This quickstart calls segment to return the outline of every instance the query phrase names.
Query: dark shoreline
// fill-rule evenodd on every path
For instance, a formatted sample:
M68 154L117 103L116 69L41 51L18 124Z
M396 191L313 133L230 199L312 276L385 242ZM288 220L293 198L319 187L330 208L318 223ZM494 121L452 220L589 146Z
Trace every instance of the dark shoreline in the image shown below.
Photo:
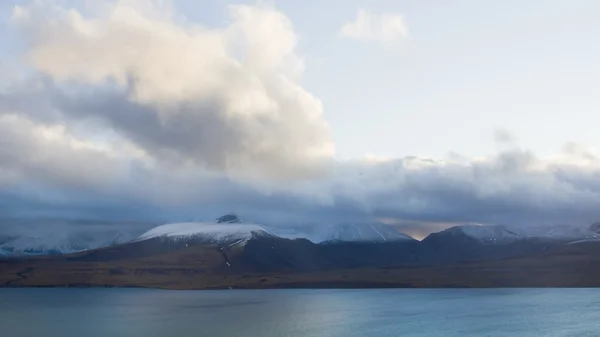
M156 287L134 286L96 285L78 285L60 286L50 285L28 286L7 286L1 285L0 289L138 289L159 290L182 291L192 290L195 291L214 291L237 290L286 290L290 289L319 290L358 290L381 289L472 289L470 290L485 289L595 289L600 288L600 286L499 286L479 287L457 286L441 286L421 287L401 285L388 285L378 284L359 286L353 284L345 285L333 285L328 283L326 284L289 284L271 287L225 287L193 288L188 289Z

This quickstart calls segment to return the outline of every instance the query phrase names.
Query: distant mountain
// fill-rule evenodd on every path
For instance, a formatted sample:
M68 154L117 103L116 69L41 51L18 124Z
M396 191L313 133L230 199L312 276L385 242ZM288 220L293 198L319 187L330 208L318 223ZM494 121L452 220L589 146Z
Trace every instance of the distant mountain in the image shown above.
M472 243L493 244L508 243L523 239L523 235L511 230L504 226L492 226L470 225L458 225L429 235L422 241L429 242L433 241L442 243L444 241L459 241Z
M64 232L59 230L42 232L38 234L30 233L17 234L5 237L0 239L0 255L7 256L55 255L62 254L66 254L104 247L122 243L128 242L135 238L135 234L121 232L119 229L112 230L102 230L90 231L84 230L72 232Z
M121 226L117 224L106 226L95 224L83 223L47 222L40 219L39 224L26 222L15 224L10 234L0 235L0 256L26 256L49 255L63 255L117 245L130 242L140 238L141 229L136 227L132 229L125 224ZM166 236L178 234L192 234L197 226L192 223L180 223L159 226L143 234L146 239L152 236ZM236 236L235 229L231 227L218 228L213 226L212 228L204 228L207 235L206 240L211 236L217 238L221 236L231 236L232 240ZM241 223L235 214L227 214L215 220L214 224L230 224ZM254 228L257 235L265 229L259 228ZM198 231L197 239L201 236L202 229Z
M354 268L372 266L382 266L403 263L412 263L416 246L419 242L385 225L372 224L328 227L326 238L330 240L317 244L305 238L283 238L259 225L244 223L235 215L228 215L219 218L213 222L190 222L166 224L150 229L131 242L79 253L67 257L70 261L89 262L105 262L135 259L164 259L171 256L178 256L177 259L201 259L208 270L255 273L286 272L312 272L345 268Z
M272 236L268 231L258 225L250 224L243 224L238 221L230 221L226 222L222 221L220 222L196 222L176 223L163 225L156 227L141 235L136 241L143 241L158 238L177 241L188 240L210 244L230 245L237 244L244 244L253 238L259 237Z
M355 224L324 225L319 231L319 242L327 242L331 243L336 242L383 242L406 241L412 241L415 239L408 235L400 232L391 226L379 223L357 223Z
M512 227L500 225L491 226L471 225L462 225L452 227L436 233L432 233L422 240L419 249L420 259L428 263L439 264L473 261L496 260L527 256L557 249L566 245L595 240L600 237L588 228L572 226L534 226Z
M131 257L154 256L193 247L215 247L232 256L244 257L242 265L253 265L260 270L287 270L293 267L302 270L326 270L330 268L356 268L368 266L401 265L423 265L505 258L525 255L546 250L556 246L600 240L600 223L593 224L587 228L571 226L537 226L515 227L500 225L487 226L473 225L460 225L429 235L423 241L418 241L388 225L380 223L368 223L318 224L298 226L267 226L245 223L235 214L226 214L212 221L174 223L157 226L146 231L124 231L121 226L106 227L85 225L70 227L68 231L60 227L50 226L40 231L27 231L0 235L0 256L60 255L91 251L84 259L103 261ZM311 262L308 256L318 260ZM240 246L235 252L233 246Z
M600 236L600 235L593 230L594 224L590 228L571 226L532 226L512 227L501 225L491 225L487 226L481 225L472 225L470 224L451 227L440 232L432 233L422 241L440 241L443 237L447 240L465 240L467 241L472 240L484 244L505 244L521 240L535 240L564 241L566 242L574 240L592 239Z
M589 227L566 225L544 226L529 226L523 227L524 236L530 237L543 238L561 241L565 241L600 238L600 235L595 230L595 225L593 224Z
M309 241L305 238L282 238L269 228L255 224L245 223L232 213L209 222L185 222L157 226L132 239L104 230L93 238L57 232L47 239L8 235L0 236L0 246L9 248L4 251L12 254L16 251L31 255L41 252L56 252L61 255L20 259L0 258L0 286L126 286L188 289L298 287L415 287L560 286L600 286L600 275L593 266L600 262L600 242L596 242L598 225L582 228L564 226L511 228L507 226L461 225L431 234L420 242L384 224L351 224L317 227L311 234L324 240ZM89 249L90 245L106 245L101 248Z
M0 287L49 286L74 287L105 286L152 287L176 289L276 288L301 287L305 288L328 287L479 287L585 287L600 286L600 274L594 266L600 264L600 242L589 241L578 244L568 244L563 241L533 238L484 243L470 231L452 230L431 236L421 242L414 240L383 242L340 242L336 244L316 244L305 239L286 239L271 235L254 235L254 229L240 231L236 223L215 223L207 226L232 226L233 240L216 237L202 225L203 230L165 227L140 240L67 255L12 259L0 258ZM230 244L241 238L244 244Z

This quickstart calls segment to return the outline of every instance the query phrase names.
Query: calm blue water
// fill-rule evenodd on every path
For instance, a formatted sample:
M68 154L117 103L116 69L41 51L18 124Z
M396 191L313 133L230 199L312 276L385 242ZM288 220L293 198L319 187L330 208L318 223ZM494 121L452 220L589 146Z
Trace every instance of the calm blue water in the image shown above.
M276 337L315 336L332 337L395 336L600 336L600 289L436 290L327 290L177 291L126 289L72 289L0 289L0 335L14 337L55 336L59 337L162 336L178 337L189 336L231 337L246 336Z

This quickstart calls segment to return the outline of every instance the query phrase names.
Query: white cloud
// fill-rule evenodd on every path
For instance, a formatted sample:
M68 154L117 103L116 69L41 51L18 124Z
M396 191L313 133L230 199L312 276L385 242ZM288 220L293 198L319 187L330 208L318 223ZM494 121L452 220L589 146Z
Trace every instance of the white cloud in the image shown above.
M353 39L361 41L373 41L382 42L388 44L396 42L409 36L408 29L401 15L394 14L376 13L359 9L354 20L343 25L338 34L342 38Z
M282 13L269 6L229 6L231 22L226 28L214 29L175 20L170 10L166 16L149 7L149 3L118 2L101 16L87 16L74 9L54 7L50 11L42 5L14 8L13 21L25 35L28 41L27 59L33 68L54 80L54 88L70 108L62 111L68 118L100 121L159 160L188 163L240 175L260 175L264 177L285 177L306 175L318 168L320 162L332 158L334 151L328 125L324 119L321 102L299 85L298 80L303 68L301 58L295 53L296 37L291 21Z
M121 178L121 174L126 171L127 163L119 159L119 154L108 147L103 147L88 141L79 139L68 132L62 124L45 124L37 123L23 116L0 111L0 180L6 180L10 177L10 183L26 183L34 184L41 183L66 188L100 189L111 188ZM123 153L122 156L131 157L131 153Z

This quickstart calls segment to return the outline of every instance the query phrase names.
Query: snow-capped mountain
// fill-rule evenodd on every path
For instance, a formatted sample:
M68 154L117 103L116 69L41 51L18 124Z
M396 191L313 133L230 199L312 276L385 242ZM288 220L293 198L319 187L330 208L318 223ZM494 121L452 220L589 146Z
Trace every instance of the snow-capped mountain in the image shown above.
M209 243L224 244L243 244L253 238L260 237L273 236L268 231L259 225L242 223L235 215L226 215L219 218L214 222L189 222L165 224L154 228L141 235L136 241L143 241L155 238L161 238L173 240L191 240Z
M411 237L398 231L391 226L379 223L359 223L355 224L343 224L322 226L318 231L317 242L374 242L408 241L415 240Z
M600 238L600 234L593 231L592 227L588 228L582 227L561 225L551 226L520 226L522 227L499 225L483 225L470 224L451 227L440 232L431 234L430 236L441 237L445 236L450 237L458 237L462 236L477 240L482 243L490 244L497 243L507 243L525 239L542 239L560 241L582 240Z
M541 226L525 227L523 230L527 236L531 237L546 238L560 240L583 239L589 239L599 237L598 233L593 231L594 225L588 227L563 225L558 225L554 226Z
M6 237L0 240L0 256L46 255L66 254L128 242L135 238L134 234L123 233L117 230L112 230L108 231L97 231L91 232L87 231L71 232L57 231L36 233L27 233Z
M22 224L11 226L11 232L4 231L0 236L0 256L41 255L66 254L131 242L139 242L157 238L165 239L177 246L207 243L229 245L244 244L255 238L307 239L315 243L358 242L369 243L400 242L417 242L412 237L400 232L393 227L382 223L306 224L296 225L272 224L266 226L242 222L235 214L226 214L212 221L202 222L183 222L171 223L148 229L151 225L147 223L133 226L121 225L93 224L43 223L33 226ZM452 247L457 248L479 243L487 245L512 243L520 240L533 239L537 242L576 243L600 240L600 222L587 227L567 226L535 226L475 225L469 224L452 227L430 235L422 241L426 247Z
M487 226L470 224L468 225L462 225L449 228L437 233L434 233L430 236L436 236L440 237L445 236L456 237L465 236L474 239L483 243L503 243L512 242L524 238L524 236L504 226L499 225Z

